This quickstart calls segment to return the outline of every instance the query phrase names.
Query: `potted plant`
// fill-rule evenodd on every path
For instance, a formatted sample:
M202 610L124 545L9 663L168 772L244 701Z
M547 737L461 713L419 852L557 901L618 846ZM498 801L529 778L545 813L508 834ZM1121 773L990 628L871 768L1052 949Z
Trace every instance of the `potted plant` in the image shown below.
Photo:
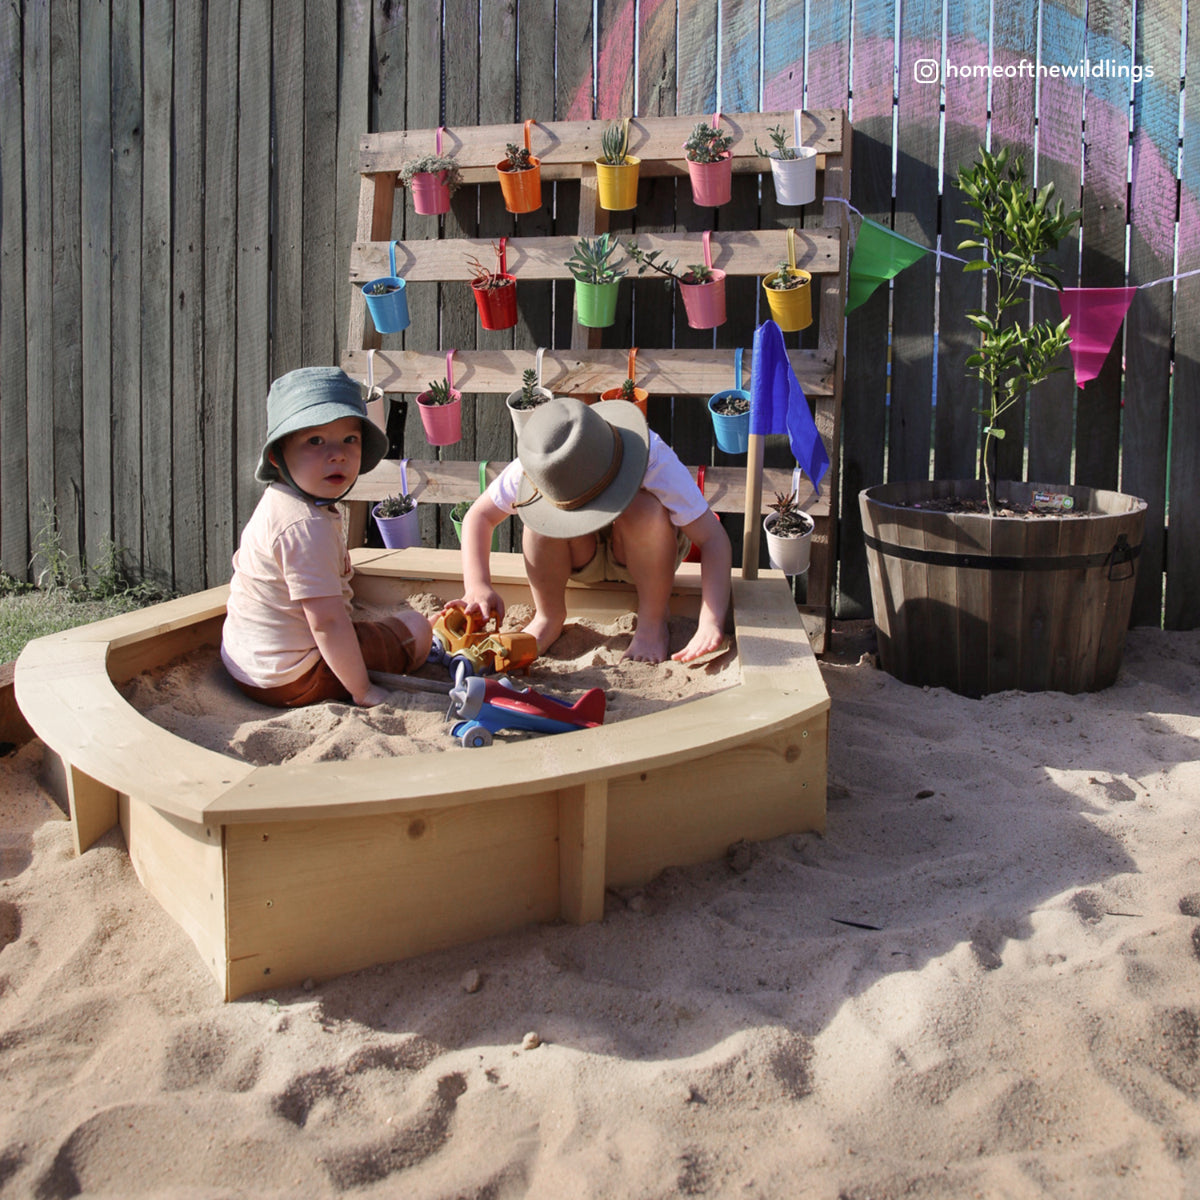
M450 513L450 519L460 546L462 543L462 523L471 506L472 501L460 501L453 506Z
M409 325L410 319L407 302L405 281L396 274L396 242L392 240L389 244L389 260L390 274L364 283L362 289L371 318L377 332L381 334L402 332Z
M605 232L594 238L581 238L575 243L571 256L565 261L575 280L575 303L577 319L582 326L598 328L611 326L614 322L620 279L627 273L620 258L616 264L611 261L612 255L618 251L620 243L612 234Z
M750 395L742 386L742 368L743 350L739 346L735 351L733 388L717 392L710 396L707 405L714 428L718 448L726 453L744 453L748 451L750 424Z
M439 382L430 381L428 389L420 393L416 398L426 438L431 446L455 444L461 438L461 392L454 388L448 377Z
M473 273L471 284L483 328L490 330L503 330L513 327L517 320L515 277L506 271L506 238L501 238L499 244L491 244L497 258L497 268L494 272L473 255L467 259L467 265Z
M957 182L975 216L961 220L973 233L958 249L984 252L964 269L986 272L988 305L965 315L979 334L978 350L966 362L981 394L983 480L892 483L865 489L860 499L881 665L902 681L978 695L1006 689L1088 691L1106 687L1116 679L1131 610L1146 504L1136 497L1081 486L995 481L991 453L1005 433L999 419L1054 370L1069 340L1069 322L1025 322L1030 282L1059 287L1056 270L1040 259L1073 229L1080 216L1054 200L1053 183L1036 190L1028 184L1022 159L981 149L978 162L959 171Z
M644 416L648 415L648 391L636 385L636 365L637 347L631 347L628 353L627 366L627 376L621 385L603 391L600 396L600 401L623 400L634 403Z
M664 260L660 250L644 251L633 240L626 245L629 255L638 265L638 275L642 276L649 269L679 284L684 303L689 327L700 329L715 328L725 322L725 272L711 266L710 232L705 230L703 240L706 263L689 265L683 273L678 272L678 260Z
M419 526L415 500L406 490L397 493L386 496L373 507L372 512L378 526L385 548L400 549L420 545Z
M811 273L794 266L794 261L782 260L774 271L763 279L763 285L772 319L786 332L798 331L808 327L812 321L811 288Z
M415 212L424 215L436 215L449 211L451 197L461 184L461 175L458 165L453 158L437 153L406 161L401 167L399 173L400 182L411 192Z
M756 153L769 160L777 199L780 205L797 206L811 203L815 198L816 162L817 153L815 149L798 145L791 147L787 146L788 135L784 127L780 125L767 130L773 146L769 149L762 148L756 137L754 145ZM795 140L799 142L799 132Z
M808 570L814 526L813 519L799 507L794 490L788 493L776 493L776 501L767 505L772 511L764 518L763 528L766 537L770 566L790 576L801 574Z
M725 134L714 121L714 126L702 121L695 126L684 145L685 156L692 187L694 202L698 205L715 207L728 202L731 197L732 160L730 150L733 140L732 136Z
M628 154L628 137L629 117L622 122L608 125L601 136L602 157L595 160L599 201L602 208L611 211L627 211L636 207L638 179L640 162L639 157Z
M526 120L524 130L524 147L512 142L506 145L505 158L495 165L507 211L517 214L535 211L541 207L540 180L540 159L531 154L530 130L533 120Z
M525 423L536 408L553 398L552 392L539 384L539 372L532 367L523 371L521 387L509 393L506 398L506 404L512 420L516 434L520 435Z

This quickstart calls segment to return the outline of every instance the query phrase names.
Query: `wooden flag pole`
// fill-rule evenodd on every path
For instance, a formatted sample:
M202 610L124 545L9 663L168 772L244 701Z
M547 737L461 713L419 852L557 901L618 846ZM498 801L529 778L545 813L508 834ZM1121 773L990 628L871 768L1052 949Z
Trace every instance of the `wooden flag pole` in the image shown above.
M745 495L742 578L746 580L757 580L760 537L762 494L762 479L764 455L764 435L751 433L748 440Z

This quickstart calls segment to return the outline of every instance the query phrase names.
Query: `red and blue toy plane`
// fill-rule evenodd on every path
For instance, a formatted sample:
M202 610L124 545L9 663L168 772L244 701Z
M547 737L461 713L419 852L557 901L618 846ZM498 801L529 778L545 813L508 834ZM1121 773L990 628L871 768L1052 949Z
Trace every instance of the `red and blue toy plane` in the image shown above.
M486 679L479 676L467 676L462 672L450 692L451 705L446 719L456 721L449 733L465 747L479 747L491 744L494 733L509 729L549 733L559 733L594 727L604 723L606 695L601 688L590 688L571 706L542 695L531 688L518 689L508 678Z

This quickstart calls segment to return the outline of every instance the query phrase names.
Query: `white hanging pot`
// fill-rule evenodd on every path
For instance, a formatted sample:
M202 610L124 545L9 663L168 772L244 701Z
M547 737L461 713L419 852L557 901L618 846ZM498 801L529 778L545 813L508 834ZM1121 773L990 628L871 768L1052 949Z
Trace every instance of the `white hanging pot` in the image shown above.
M777 202L784 206L799 206L813 203L816 192L816 150L808 147L796 147L797 158L789 159L780 159L772 157L770 161Z
M763 528L767 543L769 563L772 568L780 571L789 576L801 575L808 570L810 558L812 536L814 529L814 522L807 513L802 513L806 524L806 530L798 536L790 537L781 537L772 531L779 514L772 512L763 520Z
M795 158L787 159L771 157L770 161L777 202L783 206L799 206L813 203L816 193L816 166L817 150L802 145L802 113L798 108L794 113L794 148Z
M537 410L540 404L528 408L516 407L515 403L523 397L523 387L510 392L506 398L506 407L510 415L516 436L519 438L527 421ZM539 347L536 354L536 368L537 382L533 393L544 403L553 399L553 393L542 385L542 367L545 348Z

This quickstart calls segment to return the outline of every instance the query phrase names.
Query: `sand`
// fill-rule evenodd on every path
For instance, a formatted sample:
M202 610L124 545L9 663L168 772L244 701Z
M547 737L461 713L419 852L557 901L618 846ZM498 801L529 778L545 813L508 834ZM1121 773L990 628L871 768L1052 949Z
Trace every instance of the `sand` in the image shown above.
M1200 633L1132 632L1118 684L1093 696L1001 694L978 702L901 685L852 653L821 667L833 700L828 832L743 847L726 862L668 871L643 889L610 895L603 924L545 926L312 985L222 1004L190 941L139 886L117 834L75 859L65 818L38 784L38 743L0 760L0 1193L5 1196L236 1197L770 1197L1200 1197Z
M299 764L369 756L389 757L463 749L449 736L448 695L416 690L395 690L388 704L365 710L348 703L330 703L294 710L273 710L247 699L232 682L215 648L199 651L135 678L120 689L128 702L155 723L202 746L257 765L284 762ZM518 688L531 687L550 698L572 704L591 688L602 688L606 695L605 724L636 718L738 684L741 677L732 641L728 652L690 664L633 662L622 658L637 618L630 612L605 625L589 621L570 621L554 645L525 671L514 672L510 678ZM669 623L669 649L673 653L687 645L697 626L693 618L673 616ZM414 679L449 690L451 682L447 667L428 663L412 673ZM520 629L534 614L528 605L511 605L502 627L505 631ZM433 619L442 605L431 593L410 597L411 606ZM497 742L519 742L539 734L505 729L496 735Z

